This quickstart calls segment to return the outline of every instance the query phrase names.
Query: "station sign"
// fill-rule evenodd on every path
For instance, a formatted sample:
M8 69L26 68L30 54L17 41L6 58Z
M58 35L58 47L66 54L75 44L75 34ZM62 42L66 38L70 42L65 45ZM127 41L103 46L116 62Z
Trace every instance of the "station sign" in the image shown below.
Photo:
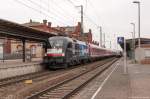
M118 37L117 40L118 45L119 44L123 44L124 42L124 37Z

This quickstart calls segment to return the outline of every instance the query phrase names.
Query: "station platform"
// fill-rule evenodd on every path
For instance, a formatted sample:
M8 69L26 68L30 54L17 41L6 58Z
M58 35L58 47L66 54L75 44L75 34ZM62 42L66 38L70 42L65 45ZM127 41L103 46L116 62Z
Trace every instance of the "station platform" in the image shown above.
M131 61L127 61L127 64L128 70L127 74L124 74L123 60L122 60L119 66L116 67L110 76L107 80L105 84L104 82L102 87L101 85L101 90L97 90L97 94L92 98L96 99L150 99L150 65L134 64L133 65Z
M0 60L0 69L3 68L8 68L21 66L35 64L40 64L42 62L42 58L33 58L32 61L30 61L22 62L22 59L6 60L2 61L4 60Z
M122 60L121 58L119 62L118 60L118 65L114 64L112 67L107 70L99 77L91 83L89 84L75 97L72 99L150 99L150 65L137 64L133 64L130 60L127 61L127 65L128 71L126 75L124 72L123 58Z
M28 74L38 72L43 70L44 69L42 65L41 66L42 58L33 58L32 61L22 62L22 59L10 60L6 60L2 61L1 59L0 64L0 73L1 77L0 75L0 80L3 79L4 79L17 76Z

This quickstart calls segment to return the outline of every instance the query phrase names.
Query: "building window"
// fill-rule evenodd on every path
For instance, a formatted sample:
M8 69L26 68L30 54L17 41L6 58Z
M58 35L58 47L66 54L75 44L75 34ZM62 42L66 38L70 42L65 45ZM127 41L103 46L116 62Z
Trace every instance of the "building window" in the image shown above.
M17 50L18 54L20 52L22 52L23 46L21 45L17 45Z
M31 51L31 53L34 57L36 54L36 46L35 45L31 45L30 47Z
M150 49L146 49L145 52L145 58L150 58Z

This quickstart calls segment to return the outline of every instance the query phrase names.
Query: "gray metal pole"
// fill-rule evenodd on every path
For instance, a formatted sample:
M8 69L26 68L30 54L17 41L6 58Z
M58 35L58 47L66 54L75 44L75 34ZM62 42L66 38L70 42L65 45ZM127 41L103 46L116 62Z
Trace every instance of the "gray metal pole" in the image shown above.
M103 27L99 26L100 30L100 47L102 47L102 28Z
M81 34L82 36L84 32L83 27L83 5L81 5Z
M5 42L4 40L3 45L3 63L5 59L5 54L4 56L5 52L5 48L4 50L5 46L4 42Z
M141 26L140 28L140 1L138 4L138 8L139 14L138 12L139 20L139 39L138 37L139 49L141 47L140 34L141 31L140 30Z
M106 43L105 38L105 33L103 34L104 36L104 48L105 46L105 41Z
M80 7L81 9L81 24L80 29L81 27L80 35L83 40L84 40L83 35L84 31L83 26L84 28L83 23L83 5L79 5L81 6L77 6L75 7Z
M22 56L23 60L24 63L26 59L25 60L26 56L25 58L26 54L25 50L26 52L25 47L25 39L22 39L23 47L23 58Z
M126 41L124 37L124 74L127 74L127 63L126 50Z
M140 49L141 45L140 42L141 44L140 37L141 28L140 25L140 3L141 2L137 1L132 2L138 4L138 46Z
M133 43L133 59L135 63L135 23L131 23L133 26L133 31L132 35L133 39L132 41Z
M135 24L133 24L133 37L134 41L133 39L134 43L134 47L133 45L135 51Z
M132 36L132 51L134 48L134 34L135 33L131 32Z

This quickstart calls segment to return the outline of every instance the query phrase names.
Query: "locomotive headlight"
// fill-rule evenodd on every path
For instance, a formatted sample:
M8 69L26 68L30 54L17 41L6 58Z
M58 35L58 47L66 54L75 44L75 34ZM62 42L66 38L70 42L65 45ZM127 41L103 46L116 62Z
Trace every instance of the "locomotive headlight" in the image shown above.
M47 56L47 54L46 52L44 56Z
M64 52L63 54L62 52L62 56L65 56Z

